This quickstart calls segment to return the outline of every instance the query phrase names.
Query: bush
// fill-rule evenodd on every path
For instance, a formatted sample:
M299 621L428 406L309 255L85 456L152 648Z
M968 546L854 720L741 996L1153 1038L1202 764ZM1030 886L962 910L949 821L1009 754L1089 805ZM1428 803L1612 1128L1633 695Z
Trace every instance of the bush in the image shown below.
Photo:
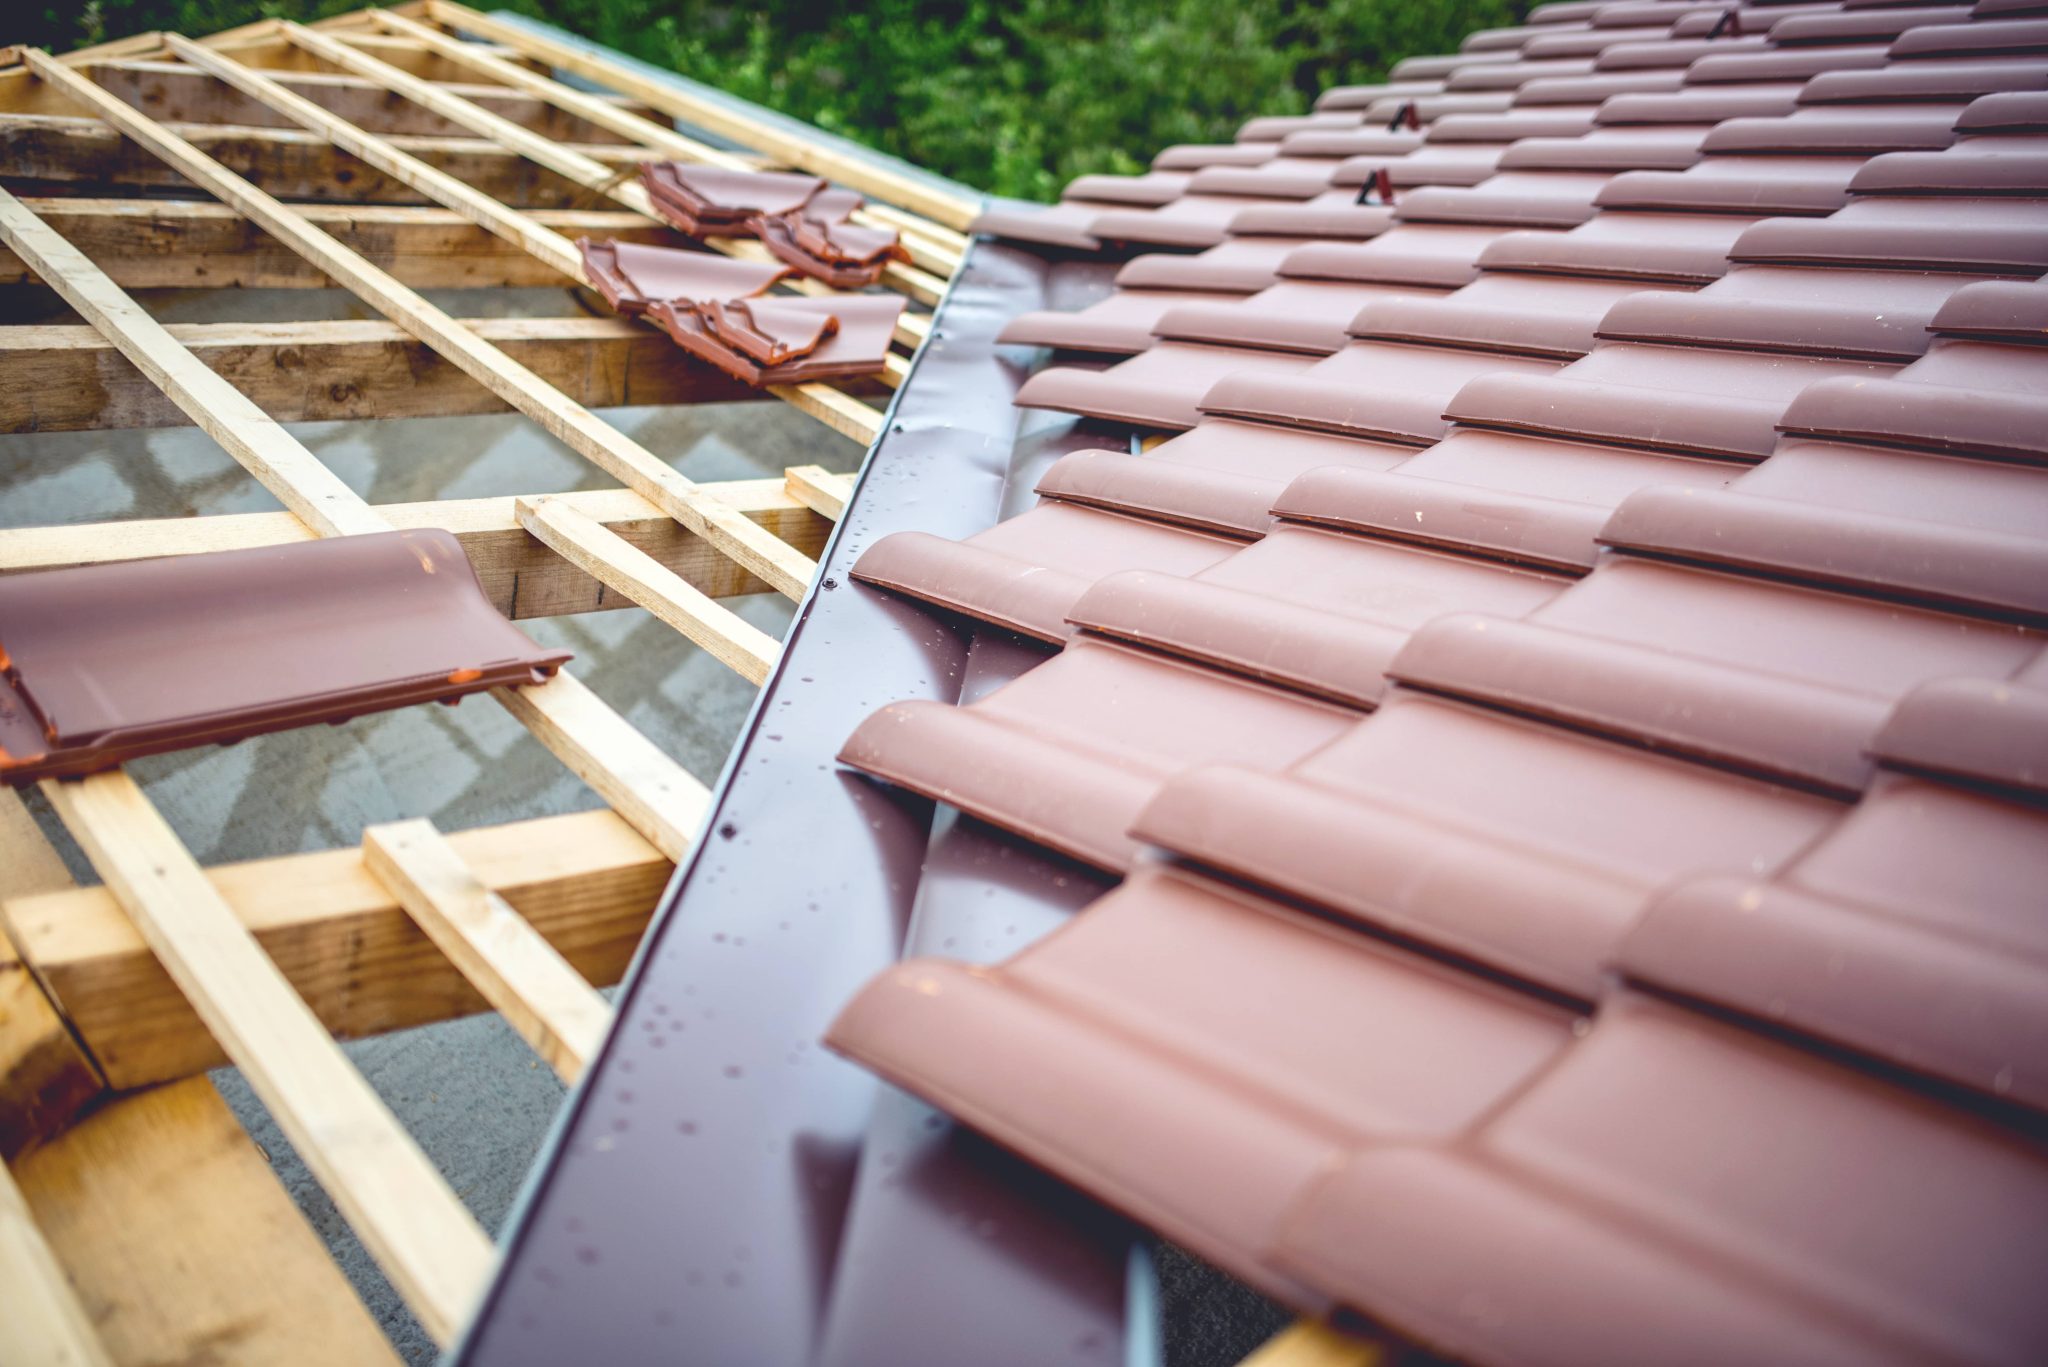
M1251 114L1302 113L1325 86L1378 79L1401 56L1452 51L1470 30L1514 21L1512 0L1238 0L1056 0L794 3L784 0L744 7L691 0L509 0L506 5L983 189L1024 198L1050 199L1069 178L1090 171L1139 172L1154 150L1173 142L1227 141ZM61 48L157 27L201 34L266 16L314 17L358 7L359 0L95 0L83 11L46 9L40 40Z

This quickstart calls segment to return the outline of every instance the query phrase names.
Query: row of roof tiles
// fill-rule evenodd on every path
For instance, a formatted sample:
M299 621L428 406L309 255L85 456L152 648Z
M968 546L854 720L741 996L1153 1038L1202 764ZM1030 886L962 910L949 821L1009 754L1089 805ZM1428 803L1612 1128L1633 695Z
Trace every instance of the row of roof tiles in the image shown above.
M1735 1353L1796 1361L2038 1361L2048 1329L2029 1271L2048 1250L2048 861L2048 448L2040 438L2048 373L2048 26L2033 5L1553 6L1448 58L1402 64L1389 87L1332 91L1306 120L1253 120L1233 149L1173 149L1127 190L1093 177L1039 222L998 213L990 228L1093 251L1105 240L1208 247L1198 255L1133 259L1113 297L1076 315L1020 318L1011 339L1105 354L1042 371L1019 401L1181 435L1065 456L1044 475L1039 506L962 543L898 533L862 557L859 578L1060 647L1057 655L970 705L885 707L847 742L847 761L1127 879L1041 943L991 969L916 958L869 985L834 1027L833 1045L1302 1310L1355 1314L1477 1361L1623 1361Z

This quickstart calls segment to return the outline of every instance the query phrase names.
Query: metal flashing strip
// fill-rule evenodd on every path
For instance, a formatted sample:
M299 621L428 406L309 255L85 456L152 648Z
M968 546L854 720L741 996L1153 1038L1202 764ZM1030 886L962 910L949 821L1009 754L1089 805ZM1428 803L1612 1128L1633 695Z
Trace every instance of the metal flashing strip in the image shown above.
M1051 1182L1020 1189L1018 1163L895 1096L879 1107L873 1080L817 1046L827 1022L857 987L948 914L942 882L926 878L934 807L841 771L833 760L847 733L881 699L917 696L954 702L969 679L971 634L850 579L850 564L880 536L907 528L960 537L994 521L1041 464L1072 444L1103 444L1101 429L1025 414L1026 441L1011 399L1028 372L994 342L1002 325L1027 307L1074 307L1107 288L1109 270L1090 263L1056 263L985 241L972 247L879 441L715 796L705 839L679 871L620 996L616 1028L569 1105L506 1239L506 1258L455 1361L482 1365L564 1361L598 1341L619 1362L673 1357L681 1334L702 1362L864 1361L881 1342L944 1342L964 1358L991 1362L1048 1343L1087 1345L1078 1360L1121 1361L1128 1228ZM1016 849L1002 871L1012 895L1038 906L1040 927L1099 890L1090 874ZM990 958L1020 943L997 928Z

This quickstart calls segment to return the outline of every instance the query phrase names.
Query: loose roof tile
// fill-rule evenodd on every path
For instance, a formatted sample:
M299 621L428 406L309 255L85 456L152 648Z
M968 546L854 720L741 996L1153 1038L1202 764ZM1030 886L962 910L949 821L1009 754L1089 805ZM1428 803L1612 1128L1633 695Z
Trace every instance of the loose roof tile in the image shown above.
M613 309L628 316L639 316L654 302L675 299L703 302L744 297L761 293L793 273L786 265L746 261L707 252L658 247L639 243L577 239L586 274Z
M797 384L818 380L863 377L881 373L904 301L900 295L812 298L753 298L696 306L687 301L663 301L650 307L646 316L690 354L753 386Z
M0 777L12 785L109 769L135 758L436 700L452 702L472 692L541 681L570 657L538 646L489 605L456 537L444 531L422 529L0 577Z

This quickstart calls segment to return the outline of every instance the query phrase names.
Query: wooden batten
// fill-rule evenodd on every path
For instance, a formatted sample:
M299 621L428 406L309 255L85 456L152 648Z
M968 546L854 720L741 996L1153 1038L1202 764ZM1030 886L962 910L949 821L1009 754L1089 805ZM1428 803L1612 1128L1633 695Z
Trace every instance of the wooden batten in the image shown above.
M377 513L394 528L446 528L459 538L488 600L510 619L548 617L620 609L634 604L521 527L514 496L376 506ZM0 530L0 573L245 548L311 538L312 532L290 513L268 512ZM720 598L771 591L766 584L630 490L597 490L549 496L561 505L574 508L709 597ZM784 492L782 480L750 480L708 484L704 488L800 551L810 555L821 551L830 528L826 520Z
M395 324L378 320L304 323L171 324L165 331L279 422L448 416L513 411L513 405ZM706 367L676 364L674 345L659 334L617 318L567 317L546 319L476 319L463 324L473 335L574 403L588 409L756 400L767 397ZM29 325L0 328L0 432L68 431L184 425L191 420L109 343L89 327Z
M332 281L225 206L210 201L75 197L23 197L30 209L92 260L122 288L330 288ZM299 212L309 221L414 289L548 286L562 283L560 272L449 210L437 207L300 205ZM568 239L586 236L660 245L679 245L676 235L636 214L614 210L533 210L527 215L533 222ZM13 254L0 249L0 284L29 283L36 277Z
M94 63L89 69L96 83L165 122L283 128L291 125L264 106L177 62L149 60L119 60ZM275 71L280 84L346 118L378 133L436 137L461 136L459 128L417 106L390 101L376 84L331 71ZM616 143L620 140L593 124L520 92L472 81L448 87L461 95L552 138L567 142ZM0 74L0 113L80 116L86 112L18 67ZM602 97L592 97L606 107L624 109L624 104Z
M205 876L333 1036L355 1038L475 1014L489 1005L370 872L358 847L216 866ZM227 1058L106 888L89 888L5 902L5 923L87 1049L106 1066L108 1085L123 1090L192 1076L225 1063ZM518 911L587 981L603 987L619 981L672 869L672 862L611 811L525 820L445 837L477 877Z
M419 205L431 202L425 195L338 149L322 137L299 130L171 122L161 125L237 174L261 183L270 192L284 199L341 205ZM20 194L56 188L122 193L137 190L194 192L195 183L98 121L70 116L0 114L0 177ZM392 135L392 145L511 206L540 209L608 208L605 198L481 139ZM645 156L641 148L583 144L578 152L622 173Z

